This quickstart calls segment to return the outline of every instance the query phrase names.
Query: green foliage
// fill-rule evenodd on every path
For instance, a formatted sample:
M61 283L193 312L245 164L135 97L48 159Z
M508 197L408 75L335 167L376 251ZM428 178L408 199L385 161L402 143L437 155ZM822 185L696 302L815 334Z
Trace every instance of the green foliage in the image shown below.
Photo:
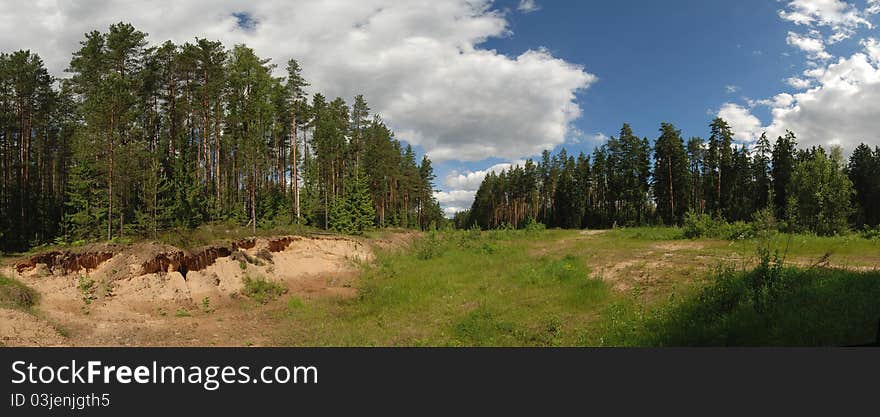
M796 205L792 210L797 214L796 223L806 229L821 235L834 235L844 233L848 228L848 219L851 213L850 202L853 195L852 184L843 171L843 165L840 147L832 149L830 157L822 148L814 148L799 159L795 167L789 190L791 197L796 200Z
M340 233L361 235L372 227L375 214L366 179L366 175L359 171L347 178L344 196L336 199L331 207L330 218L331 229Z
M609 316L615 330L608 333L605 343L613 345L660 346L839 346L872 343L876 338L880 307L875 301L880 294L880 273L817 268L803 269L784 267L778 259L764 254L758 267L749 271L720 270L715 273L714 282L696 296L670 302L667 306L648 314L639 314L631 311Z
M289 297L291 298L288 298L286 307L288 311L294 311L305 307L305 304L299 298L293 297Z
M866 226L862 233L862 235L865 239L874 240L880 240L880 226L879 226L872 228Z
M741 221L729 223L721 219L715 218L705 214L698 214L690 211L686 216L682 230L685 238L693 239L700 238L713 238L731 240L746 240L751 239L757 236L757 231L759 227L766 227L766 224L758 225Z
M210 300L209 297L204 297L202 301L201 306L202 311L206 313L210 313L214 311L214 310L211 306Z
M434 232L429 232L426 236L415 244L415 253L417 258L423 260L430 260L442 256L445 251L443 243L438 237L438 233Z
M87 305L91 304L94 298L95 286L95 281L87 276L80 275L78 281L77 289L80 291L82 298L83 302Z
M279 297L287 292L287 289L276 283L268 281L263 278L252 278L249 276L244 277L244 288L242 293L249 298L260 303L265 304L275 300Z
M35 291L17 280L0 275L0 306L5 308L28 309L37 304L39 300L39 294Z

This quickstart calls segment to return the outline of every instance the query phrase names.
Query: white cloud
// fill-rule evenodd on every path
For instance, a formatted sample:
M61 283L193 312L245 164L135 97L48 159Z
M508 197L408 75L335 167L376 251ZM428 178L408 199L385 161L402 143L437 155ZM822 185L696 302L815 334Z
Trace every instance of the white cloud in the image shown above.
M449 191L441 191L435 192L435 196L449 217L456 212L468 209L470 208L477 190L487 175L493 172L496 174L516 166L520 166L524 165L526 161L522 160L518 160L508 163L502 163L494 165L484 170L460 172L456 171L451 172L444 180L444 184Z
M880 64L880 43L877 39L871 38L866 38L868 39L863 39L860 43L863 47L866 53L873 62L875 64Z
M867 8L865 9L865 13L868 15L880 14L880 0L868 0L867 4Z
M457 190L476 191L487 175L492 172L497 173L510 169L511 167L524 165L526 161L518 160L513 162L496 164L484 170L473 171L469 171L461 173L457 171L452 171L445 179L444 184L449 188L453 190Z
M739 87L735 85L728 85L724 87L726 88L725 89L728 94L733 94L738 92L739 90L740 92L740 87Z
M809 62L801 77L792 77L785 81L800 92L794 94L782 93L768 99L753 101L749 105L761 105L769 107L771 111L770 123L764 127L756 126L757 118L743 107L727 104L721 109L732 119L730 123L734 128L754 132L766 130L769 137L774 138L785 134L786 130L794 131L801 147L840 145L846 151L851 151L859 142L877 143L880 138L880 120L877 116L877 105L880 101L880 42L870 37L859 40L862 49L847 57L842 57L822 63ZM869 0L865 10L861 12L856 8L835 0L815 1L792 1L803 14L782 16L797 24L813 26L850 27L848 34L856 34L855 29L861 26L872 27L870 23L861 21L859 17L880 13L880 0ZM789 43L813 55L821 54L824 50L825 42L815 30L811 30L807 37L789 33Z
M752 115L748 109L742 106L732 103L724 103L717 113L717 116L727 121L734 133L734 139L743 142L751 142L757 139L760 135L762 131L760 119Z
M540 10L540 6L536 2L535 0L520 0L517 10L524 13L529 13L534 12Z
M867 43L865 52L858 52L847 58L842 58L826 67L816 69L808 72L813 78L817 86L807 91L794 95L794 104L789 106L777 106L772 109L773 120L768 128L768 134L773 137L783 134L786 129L794 131L798 135L799 143L804 146L823 145L840 145L846 150L851 150L862 141L876 143L880 137L880 120L877 116L877 103L880 103L880 67L877 60L870 57L870 43Z
M529 50L513 58L479 47L487 38L511 36L504 13L493 9L490 0L380 0L344 1L270 0L252 3L235 0L150 1L130 0L50 1L16 2L1 0L4 4L0 19L0 50L30 49L40 54L54 74L61 75L84 33L96 29L105 31L110 24L127 20L149 35L154 45L168 39L180 43L193 40L195 36L221 40L227 47L244 42L279 65L279 76L288 57L297 57L314 89L350 100L355 94L364 93L374 111L380 113L401 139L423 146L434 160L481 160L489 157L516 158L531 155L564 142L572 122L582 114L574 93L591 85L597 78L580 67L555 57L545 50ZM239 27L233 13L248 13L257 24L248 30Z
M863 26L873 28L872 24L864 17L864 13L853 5L841 0L793 0L787 3L786 10L780 10L778 16L797 25L812 27L829 27L833 33L828 37L829 43L835 43L850 37L858 27ZM876 0L870 2L876 5Z
M455 213L469 209L474 199L476 193L475 191L455 190L457 191L445 192L441 191L435 192L434 196L444 209L444 212L447 217L451 217Z
M817 32L813 32L808 36L803 35L793 32L789 32L786 40L789 45L797 48L807 53L810 59L827 60L831 58L831 56L825 49L825 44L823 39Z
M812 84L811 80L795 77L791 77L786 80L787 84L796 89L801 90L809 88Z
M813 86L805 91L794 94L781 93L770 99L757 101L750 103L768 106L771 110L771 121L768 126L762 127L756 123L758 119L745 108L734 104L724 104L718 116L726 118L735 130L749 132L754 135L766 130L769 137L774 138L785 134L787 129L796 133L800 146L807 147L820 145L826 147L839 145L847 152L852 151L861 142L876 144L880 138L880 120L877 116L877 105L880 101L880 61L877 54L880 50L880 44L875 39L869 38L862 41L863 50L824 66L820 66L804 72Z
M786 93L781 93L770 99L760 100L751 103L754 105L761 105L773 108L786 107L790 107L794 103L795 99L793 95Z

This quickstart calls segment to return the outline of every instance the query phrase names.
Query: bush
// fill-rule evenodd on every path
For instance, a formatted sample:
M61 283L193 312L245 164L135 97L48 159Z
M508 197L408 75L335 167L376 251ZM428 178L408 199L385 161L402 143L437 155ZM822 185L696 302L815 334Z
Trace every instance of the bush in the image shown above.
M758 230L765 230L770 220L766 218L766 214L761 214L760 225L755 222L749 223L741 221L729 223L722 219L712 217L706 214L698 214L690 211L685 217L684 221L683 232L684 236L691 239L700 238L713 238L731 240L744 240L754 238L758 236Z
M880 225L873 228L871 228L867 225L862 233L862 235L865 239L872 240L880 240Z
M713 237L718 236L719 222L714 219L710 216L706 214L698 214L692 211L687 213L684 219L683 230L684 237L692 239L703 237Z
M441 256L443 252L442 242L438 238L436 232L430 232L427 236L416 244L415 252L418 259L425 260L429 260Z
M256 278L256 279L246 276L244 279L244 287L243 294L249 298L264 304L266 304L276 299L288 291L287 289L275 283L266 280L262 278Z

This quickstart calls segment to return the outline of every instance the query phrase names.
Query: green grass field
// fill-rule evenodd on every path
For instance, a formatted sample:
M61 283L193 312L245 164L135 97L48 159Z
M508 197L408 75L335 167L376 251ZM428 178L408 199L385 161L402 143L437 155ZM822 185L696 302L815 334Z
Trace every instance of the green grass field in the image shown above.
M880 242L855 236L831 237L777 235L766 241L685 240L676 228L642 228L601 232L552 230L479 232L463 231L429 234L408 250L382 253L374 265L365 267L355 299L320 298L303 302L295 298L276 314L280 320L280 345L380 346L469 346L724 345L847 345L873 342L880 319L880 274L875 270L880 264ZM758 311L756 304L753 290L758 260L755 250L759 242L778 252L788 266L774 269L781 271L772 299Z

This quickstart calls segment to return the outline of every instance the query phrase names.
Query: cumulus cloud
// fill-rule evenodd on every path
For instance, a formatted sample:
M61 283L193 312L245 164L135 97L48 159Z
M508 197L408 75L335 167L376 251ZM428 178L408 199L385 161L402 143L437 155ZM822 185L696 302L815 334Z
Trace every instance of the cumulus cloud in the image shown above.
M128 21L147 33L155 44L168 39L180 43L193 40L196 36L220 40L229 47L237 43L246 43L262 56L273 58L281 75L283 64L292 57L299 59L314 90L348 99L362 92L400 138L423 147L434 160L481 160L492 156L510 159L531 155L564 142L572 122L582 114L574 93L591 85L597 78L580 67L554 57L544 49L529 50L514 58L479 47L488 38L510 36L507 20L488 0L365 0L355 2L292 0L245 2L233 0L152 1L120 0L19 2L0 13L0 50L30 49L42 55L53 74L61 75L84 33L95 29L104 30L113 22Z
M759 100L750 104L755 105L761 105L766 106L771 108L786 107L790 107L794 103L795 99L793 95L786 93L781 93L770 99Z
M790 86L796 89L800 90L809 88L813 84L810 80L797 77L791 77L786 79L786 83Z
M868 28L873 28L872 24L864 16L869 12L863 12L853 5L841 0L793 0L787 3L785 10L779 10L779 16L783 19L798 25L813 27L828 27L832 32L828 38L831 44L851 37L857 28L864 26ZM879 7L876 0L870 0L874 7Z
M540 10L540 6L536 2L535 0L520 0L519 4L517 8L520 12L527 13L534 12Z
M750 112L749 109L734 103L724 103L717 113L717 116L727 121L734 133L734 139L743 142L751 142L757 139L762 132L761 121Z
M826 67L807 72L813 77L817 86L804 92L794 95L794 103L788 106L779 105L772 109L773 122L767 128L768 134L774 137L783 133L786 129L794 131L798 135L799 143L806 146L821 145L825 146L840 145L846 150L851 150L861 141L877 143L880 138L880 120L877 116L877 103L880 103L880 68L876 59L870 57L870 50L854 53L850 58L842 58Z
M470 208L475 196L477 190L487 175L494 172L496 174L516 166L521 166L526 163L522 159L508 163L502 163L494 165L484 170L470 171L461 172L453 171L445 178L444 184L449 191L439 191L434 194L448 216L460 211L466 210Z
M458 190L448 192L442 191L435 192L435 197L443 208L446 216L450 217L456 213L459 212L470 209L476 193L476 191Z
M496 164L484 170L470 171L463 172L453 171L445 178L444 184L449 188L455 190L459 190L476 191L485 178L490 173L499 173L515 166L522 166L526 162L522 160L512 162Z
M753 138L765 130L770 138L784 135L787 129L796 133L800 145L805 147L818 146L828 147L838 145L848 152L862 142L877 144L880 139L880 120L877 116L877 104L880 100L880 44L875 39L869 38L861 41L862 49L847 58L841 58L825 66L819 67L803 72L813 87L795 94L781 93L770 99L756 101L751 104L768 106L771 110L771 122L763 128L747 108L733 104L725 104L718 115L725 118L738 133L738 138L743 139L741 132L748 132Z
M739 87L735 85L727 85L726 87L725 85L725 90L728 94L732 94L736 93L740 91L740 87Z
M807 35L803 35L793 32L789 32L786 40L789 45L797 48L807 53L810 59L827 60L833 57L825 50L825 42L819 33L814 31Z

